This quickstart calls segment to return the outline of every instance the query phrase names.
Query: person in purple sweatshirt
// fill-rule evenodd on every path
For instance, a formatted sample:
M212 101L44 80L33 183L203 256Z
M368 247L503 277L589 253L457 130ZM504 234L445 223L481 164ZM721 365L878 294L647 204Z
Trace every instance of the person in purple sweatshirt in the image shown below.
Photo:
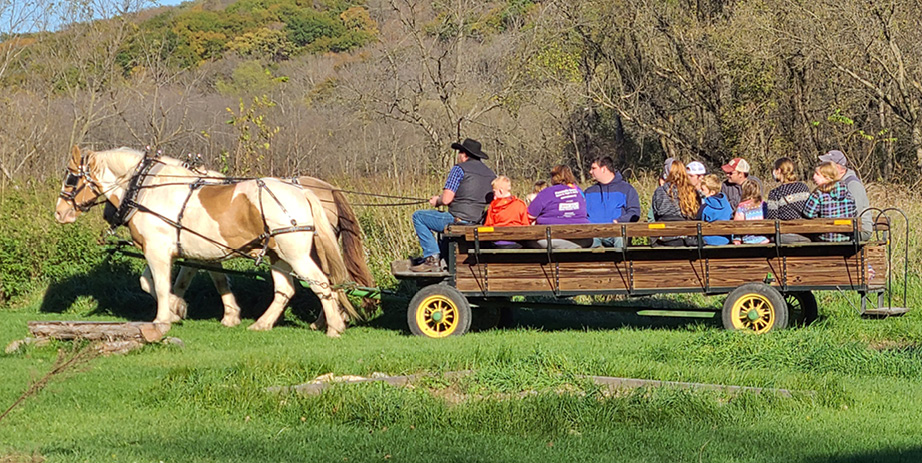
M528 214L533 223L539 225L566 224L588 224L586 209L586 202L582 191L577 184L570 168L565 165L557 165L551 171L551 186L540 191L528 207ZM588 247L593 243L593 239L576 239L572 240L552 239L551 247L561 249ZM529 245L540 247L547 247L547 240L539 240Z
M585 198L589 223L610 224L614 223L637 222L640 218L641 211L638 193L634 187L624 180L620 172L613 167L613 159L606 155L595 160L591 165L590 173L597 183L585 190ZM609 237L607 238L598 238L598 244L611 247L619 247L623 245L621 237Z

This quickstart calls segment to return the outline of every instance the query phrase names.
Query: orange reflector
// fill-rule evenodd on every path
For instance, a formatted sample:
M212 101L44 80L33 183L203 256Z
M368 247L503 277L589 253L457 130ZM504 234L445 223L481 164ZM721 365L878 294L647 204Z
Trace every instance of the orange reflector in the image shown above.
M494 231L494 227L479 227L478 226L477 231L481 233L488 232L492 232Z
M851 225L853 221L849 220L835 220L834 223L834 225Z
M665 224L661 223L652 223L648 225L648 229L665 229Z

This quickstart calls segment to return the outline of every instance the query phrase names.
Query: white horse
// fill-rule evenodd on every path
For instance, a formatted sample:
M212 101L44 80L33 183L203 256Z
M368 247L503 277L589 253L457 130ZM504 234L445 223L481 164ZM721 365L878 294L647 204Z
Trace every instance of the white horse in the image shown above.
M256 179L225 185L205 185L192 187L187 183L170 182L169 176L187 174L185 169L158 162L134 150L122 149L98 152L82 152L74 147L55 212L58 223L72 223L77 215L104 200L116 205L133 204L136 208L126 219L133 241L143 252L150 268L157 307L156 323L172 323L180 318L170 310L179 303L171 292L170 277L173 260L179 257L205 261L216 261L239 256L265 256L271 261L275 295L269 308L249 329L270 330L295 292L291 272L308 282L321 300L329 337L337 337L346 329L339 305L355 318L357 314L342 291L333 291L331 286L345 281L347 272L332 228L317 197L290 183L275 179ZM330 274L329 278L311 258L311 248L316 244L317 257Z
M300 176L289 180L304 188L306 194L314 194L321 201L326 215L337 236L342 241L341 246L343 258L350 278L357 284L367 287L375 287L375 281L367 265L360 227L357 216L341 190L326 182L310 176ZM163 174L164 180L173 183L191 183L204 180L210 183L221 183L225 176L220 172L199 168L191 169L181 160L165 156L158 156L157 161L183 169L182 173L171 169L172 174L168 177ZM221 322L226 326L236 326L239 322L240 309L235 297L230 288L230 280L226 274L214 271L208 272L222 300L225 315ZM171 311L181 319L186 317L188 311L183 297L196 273L196 269L186 266L180 266L172 288L172 293L177 296L171 303ZM150 267L146 267L140 279L142 289L156 298L156 293L152 291ZM322 312L317 321L310 325L315 329L323 329L326 325ZM372 299L365 299L362 304L366 311L373 310L377 302ZM120 150L130 150L142 155L141 152L123 146Z

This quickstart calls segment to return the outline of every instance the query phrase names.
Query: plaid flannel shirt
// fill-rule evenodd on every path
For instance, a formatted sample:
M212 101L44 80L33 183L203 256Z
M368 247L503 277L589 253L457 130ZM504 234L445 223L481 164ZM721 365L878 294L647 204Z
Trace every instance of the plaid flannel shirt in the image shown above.
M837 182L831 192L825 193L817 189L809 196L804 207L804 217L809 218L851 218L855 217L857 212L855 201L849 193L847 187L841 182ZM850 234L838 233L824 233L819 236L820 241L847 241L853 238Z
M456 165L451 168L446 180L444 187L444 189L447 189L457 193L459 187L464 175L462 168Z

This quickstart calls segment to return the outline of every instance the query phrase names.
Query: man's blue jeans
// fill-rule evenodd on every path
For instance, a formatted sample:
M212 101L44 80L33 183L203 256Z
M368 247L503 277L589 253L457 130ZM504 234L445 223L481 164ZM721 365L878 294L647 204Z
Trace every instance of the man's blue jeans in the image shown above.
M413 225L423 252L423 258L440 254L440 244L433 233L442 233L446 226L455 222L454 216L447 212L442 212L435 210L419 210L413 213L412 218Z

